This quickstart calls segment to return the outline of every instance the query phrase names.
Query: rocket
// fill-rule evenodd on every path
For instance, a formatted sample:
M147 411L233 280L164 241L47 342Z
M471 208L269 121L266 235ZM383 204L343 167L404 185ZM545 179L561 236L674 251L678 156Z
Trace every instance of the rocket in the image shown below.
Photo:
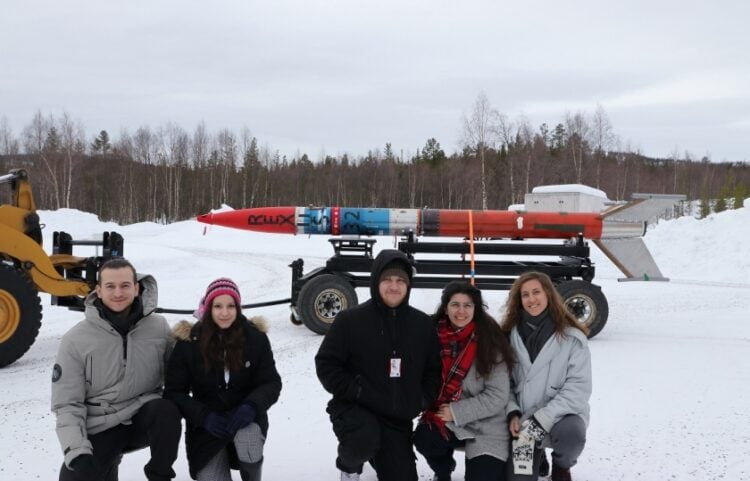
M318 235L406 235L412 233L417 236L505 239L569 239L580 235L591 240L626 276L623 280L667 280L660 271L642 238L646 230L647 220L672 208L684 196L657 194L633 194L633 200L625 204L619 204L600 212L549 212L518 210L392 209L388 208L307 207L266 207L207 213L196 218L202 223L266 233Z
M418 236L439 237L467 237L523 239L528 238L567 239L581 234L588 239L632 238L644 236L646 224L644 220L619 220L604 214L585 212L540 212L489 210L416 209L321 207L291 207L252 208L205 214L198 217L198 222L265 233L319 235L402 235L413 233Z

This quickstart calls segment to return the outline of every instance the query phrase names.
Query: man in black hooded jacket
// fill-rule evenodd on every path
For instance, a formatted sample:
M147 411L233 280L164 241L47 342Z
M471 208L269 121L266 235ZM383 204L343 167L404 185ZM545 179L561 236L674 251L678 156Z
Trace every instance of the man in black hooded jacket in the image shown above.
M327 409L339 444L336 465L341 471L341 480L358 480L365 461L372 463L380 481L417 481L416 463L412 445L412 420L435 399L441 383L441 369L437 331L428 315L408 304L413 269L405 255L398 250L384 250L374 259L371 275L371 299L339 314L326 335L315 358L317 374L324 388L333 395Z

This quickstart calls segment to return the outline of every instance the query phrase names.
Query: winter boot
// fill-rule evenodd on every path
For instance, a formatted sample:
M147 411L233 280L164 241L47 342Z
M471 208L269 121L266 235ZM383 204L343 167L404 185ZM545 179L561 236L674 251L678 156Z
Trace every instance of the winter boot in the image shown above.
M263 460L255 463L248 463L240 462L240 474L242 481L261 481L261 475Z
M550 481L572 481L571 475L570 473L570 469L564 469L557 466L553 461Z
M358 473L350 473L343 471L341 471L340 481L360 481L360 474Z
M544 449L542 449L540 464L539 469L539 477L545 477L549 475L550 468L549 465Z

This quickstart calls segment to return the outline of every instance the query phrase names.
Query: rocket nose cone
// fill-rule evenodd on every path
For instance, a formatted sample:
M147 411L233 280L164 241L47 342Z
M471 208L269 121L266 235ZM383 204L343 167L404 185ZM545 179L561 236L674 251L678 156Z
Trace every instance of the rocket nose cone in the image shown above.
M204 223L209 224L213 224L213 213L206 213L208 214L199 215L197 218L198 221Z

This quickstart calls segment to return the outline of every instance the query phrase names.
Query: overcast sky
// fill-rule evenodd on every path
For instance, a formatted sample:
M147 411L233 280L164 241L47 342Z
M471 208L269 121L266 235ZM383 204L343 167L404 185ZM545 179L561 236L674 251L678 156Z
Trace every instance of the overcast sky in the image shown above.
M300 150L316 160L323 153L361 155L390 141L395 152L413 152L434 136L449 153L459 148L462 121L480 92L484 92L493 106L512 119L524 114L535 128L544 121L552 127L569 112L593 113L598 104L604 108L623 144L651 156L669 157L675 151L715 160L750 161L750 1L740 0L691 1L526 1L301 0L235 1L139 0L111 1L4 0L0 9L0 118L5 116L17 135L37 110L56 116L65 111L82 122L91 137L104 128L117 138L121 128L160 127L172 120L190 132L203 120L212 132L226 127L238 133L245 126L264 144L292 156Z

